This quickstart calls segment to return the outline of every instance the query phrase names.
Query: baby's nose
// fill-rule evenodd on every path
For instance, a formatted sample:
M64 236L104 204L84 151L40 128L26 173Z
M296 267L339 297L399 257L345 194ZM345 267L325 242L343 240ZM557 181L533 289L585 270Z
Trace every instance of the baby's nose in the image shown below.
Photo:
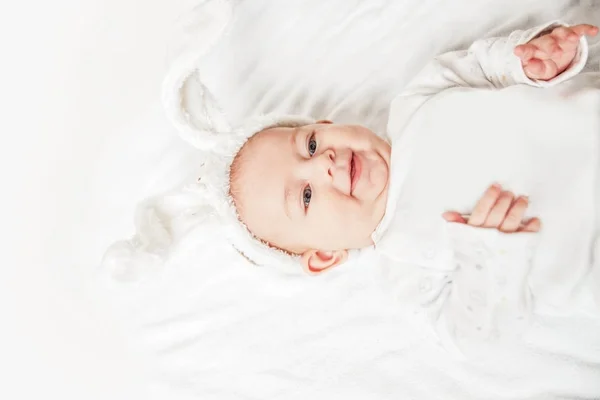
M326 178L327 182L340 190L345 191L346 183L349 177L347 165L344 161L345 160L344 153L340 158L335 151L328 149L321 154L322 160L321 160L327 172L327 176L320 172Z
M333 170L335 167L335 153L330 148L323 153L323 158L324 156L328 175L333 178Z
M333 181L338 173L336 163L336 155L334 151L330 149L321 151L321 153L309 159L306 165L309 168L310 172L307 171L311 178L315 183L319 181L323 183L329 182L329 183Z

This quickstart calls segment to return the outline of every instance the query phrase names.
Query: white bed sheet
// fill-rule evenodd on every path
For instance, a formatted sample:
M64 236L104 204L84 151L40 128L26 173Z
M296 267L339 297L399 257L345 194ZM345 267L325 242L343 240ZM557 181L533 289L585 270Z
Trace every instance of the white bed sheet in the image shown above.
M164 269L147 271L142 281L121 284L111 280L107 271L100 271L110 301L131 333L131 339L150 357L155 376L151 383L172 398L233 399L523 399L600 398L600 348L581 348L577 343L592 343L600 325L596 320L541 321L532 335L535 344L494 354L494 364L483 367L466 366L453 361L423 337L428 333L411 330L395 292L402 279L393 271L371 266L343 268L319 278L280 274L252 267L222 243L196 243L192 240L185 242ZM237 0L234 23L229 32L201 64L201 76L233 122L257 112L275 111L309 114L338 121L366 123L377 131L384 128L389 100L432 55L458 47L480 36L507 32L514 27L529 25L582 9L582 1L513 0L411 0L397 1ZM111 240L129 235L134 204L143 197L191 178L190 173L201 161L201 154L184 146L164 119L157 101L110 139L98 160L88 217L96 233L92 245L86 237L85 253L98 258ZM600 22L593 13L585 12L582 20ZM599 7L596 0L583 5ZM572 345L561 345L566 337Z

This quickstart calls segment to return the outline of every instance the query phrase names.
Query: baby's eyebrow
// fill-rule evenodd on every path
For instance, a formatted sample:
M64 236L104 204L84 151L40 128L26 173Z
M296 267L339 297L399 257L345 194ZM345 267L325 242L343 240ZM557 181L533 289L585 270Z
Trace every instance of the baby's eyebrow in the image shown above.
M298 131L297 127L296 129L294 129L290 135L290 143L293 149L296 147L296 139Z
M290 137L290 143L291 149L294 154L300 154L299 151L300 153L298 142L298 138L300 135L299 129L295 128L291 134Z
M290 220L292 219L290 205L294 200L294 196L290 187L286 184L284 191L284 210L287 216ZM297 140L299 132L299 128L295 128L290 135L290 145L294 153L298 152L297 147Z
M288 218L291 220L290 205L292 198L292 193L289 187L287 185L284 190L284 210Z

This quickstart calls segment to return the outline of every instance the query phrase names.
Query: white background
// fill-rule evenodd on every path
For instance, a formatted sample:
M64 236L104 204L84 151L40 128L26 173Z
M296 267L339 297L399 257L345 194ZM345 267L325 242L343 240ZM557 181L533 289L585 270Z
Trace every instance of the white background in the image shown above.
M2 2L0 16L2 127L1 163L2 257L0 284L0 399L122 399L149 398L140 391L137 357L127 347L120 332L104 312L93 303L93 296L86 286L91 268L81 262L83 253L98 255L81 245L80 235L95 221L87 206L92 195L88 184L94 172L96 155L135 118L157 101L165 65L165 33L185 5L185 1L97 0L35 0L19 2ZM99 249L106 243L97 243Z

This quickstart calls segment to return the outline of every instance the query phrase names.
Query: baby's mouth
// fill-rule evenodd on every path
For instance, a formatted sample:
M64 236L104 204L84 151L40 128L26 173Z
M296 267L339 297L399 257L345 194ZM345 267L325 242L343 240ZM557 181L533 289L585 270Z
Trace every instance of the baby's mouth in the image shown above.
M361 157L352 152L350 163L350 195L353 195L358 181L360 180L362 172L362 161Z
M355 176L356 172L355 163L355 157L354 153L352 153L350 163L350 194L352 194L354 189L355 183Z

